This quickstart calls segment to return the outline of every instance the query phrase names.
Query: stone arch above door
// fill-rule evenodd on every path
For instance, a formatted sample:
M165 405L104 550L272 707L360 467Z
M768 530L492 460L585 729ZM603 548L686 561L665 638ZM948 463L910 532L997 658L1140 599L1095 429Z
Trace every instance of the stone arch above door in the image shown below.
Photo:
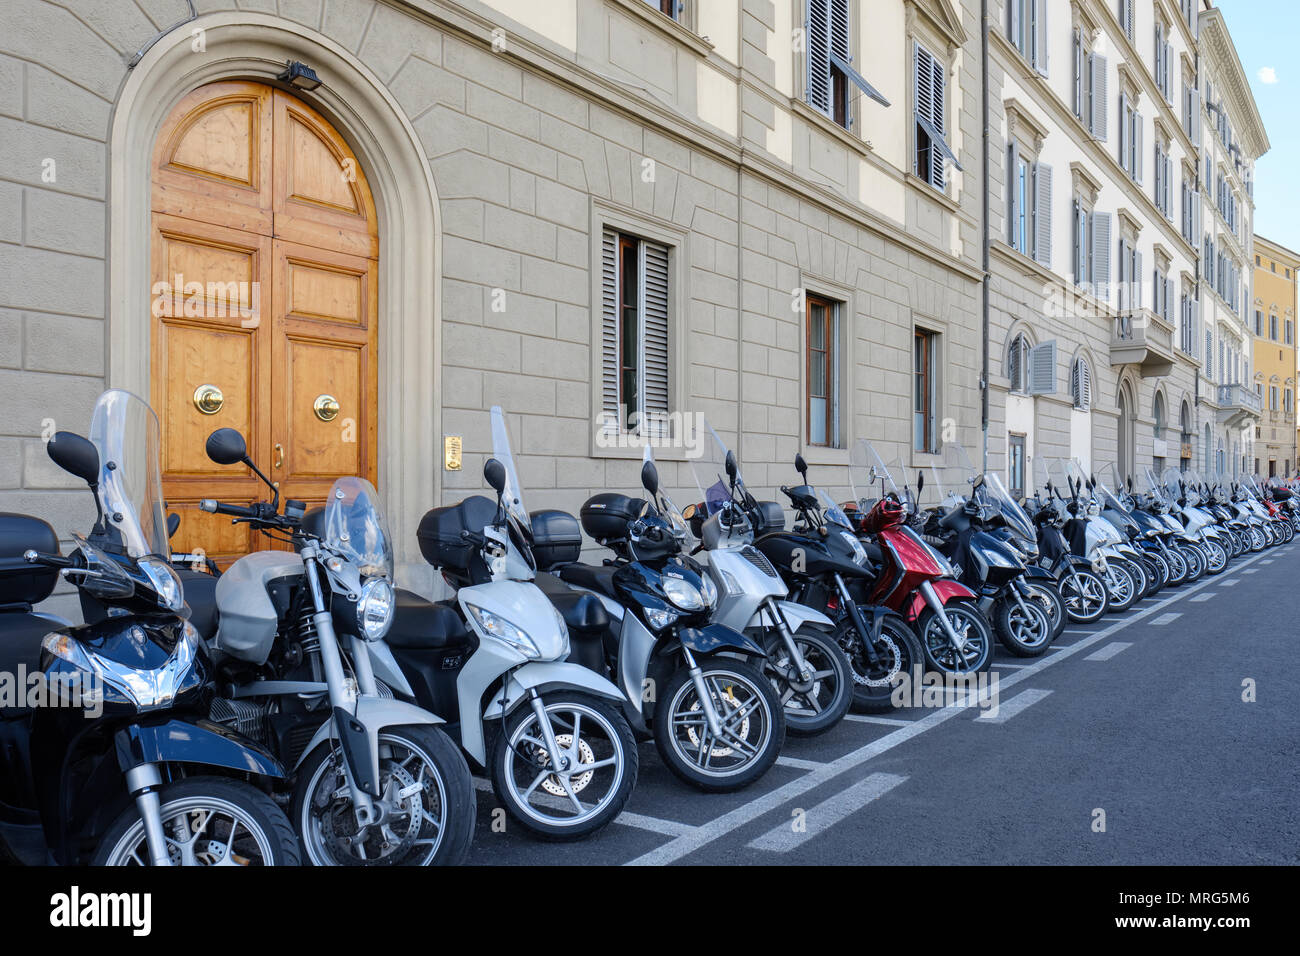
M441 426L441 400L437 384L441 350L441 225L436 189L418 135L385 85L346 49L317 31L274 16L237 11L204 15L159 40L131 71L115 106L111 132L109 307L109 383L148 396L151 306L149 293L150 161L157 132L178 101L198 86L224 79L251 79L271 83L288 60L302 60L314 68L324 85L302 97L341 133L363 166L374 195L381 247L391 251L382 258L377 282L379 323L384 332L379 353L379 487L393 535L399 582L427 592L433 589L434 574L421 558L413 534L421 514L440 500L442 482L437 444ZM192 29L203 29L207 52L197 56L190 47Z

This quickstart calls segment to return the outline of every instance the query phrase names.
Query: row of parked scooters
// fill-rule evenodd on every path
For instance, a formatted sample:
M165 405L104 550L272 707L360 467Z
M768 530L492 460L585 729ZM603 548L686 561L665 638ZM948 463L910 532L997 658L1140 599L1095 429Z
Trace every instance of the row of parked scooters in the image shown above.
M486 776L513 822L541 839L577 840L603 828L621 812L637 781L639 741L652 739L665 765L686 784L711 793L749 786L774 764L787 737L826 733L850 711L884 712L900 679L921 669L958 677L990 669L996 639L1016 656L1042 655L1069 620L1091 621L1160 589L1221 571L1234 555L1290 540L1300 519L1287 489L1148 472L1146 490L1085 474L1076 462L1037 462L1039 493L1022 504L995 475L978 474L958 446L914 485L864 441L852 451L850 503L809 484L807 464L796 455L786 506L751 495L735 456L707 426L689 503L680 509L661 486L651 446L645 449L641 495L597 493L574 514L527 510L502 410L491 410L493 455L483 469L492 493L428 511L416 531L421 552L455 594L436 602L394 587L392 543L374 490L363 478L340 478L320 509L280 498L234 430L217 429L206 444L214 463L248 468L266 483L271 499L248 506L205 500L200 507L260 530L270 545L219 570L200 555L173 555L168 542L177 525L162 501L157 417L141 399L116 389L98 399L88 439L62 431L48 442L49 457L92 489L98 518L65 557L50 524L32 515L0 514L0 672L36 675L42 699L5 700L0 721L0 859L31 864L182 865L436 865L462 862L473 838L476 805L470 773ZM85 624L75 627L34 610L62 577L77 586ZM606 552L599 564L582 562L583 532Z

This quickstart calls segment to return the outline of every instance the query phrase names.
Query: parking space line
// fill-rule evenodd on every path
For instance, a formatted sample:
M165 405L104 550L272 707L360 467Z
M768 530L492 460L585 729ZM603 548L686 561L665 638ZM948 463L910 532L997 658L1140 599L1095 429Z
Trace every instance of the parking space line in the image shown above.
M1258 569L1252 568L1253 569L1248 569L1241 572L1244 574L1250 574L1257 573Z
M1210 600L1217 595L1213 592L1206 591L1191 598L1190 600L1195 603L1203 602Z
M990 724L1000 724L1006 722L1034 704L1050 695L1053 691L1036 689L1026 689L1009 700L999 705L996 711L990 709L980 714L976 719L982 722Z
M660 865L672 863L712 843L842 774L946 722L964 711L969 704L962 703L940 708L861 747L769 792L763 794L624 864L629 865ZM1214 581L1203 580L1142 610L1129 610L1122 618L1102 627L1090 636L1038 659L1036 663L1000 681L1002 690L1028 680L1044 669L1086 650L1152 614L1208 587ZM1245 563L1253 563L1259 557L1251 557Z
M1110 659L1124 650L1132 646L1132 643L1120 642L1116 641L1106 645L1083 659L1086 661L1105 661Z
M990 671L996 671L999 669L1021 669L1030 666L1028 663L1007 662L997 662L991 666Z
M782 755L775 761L779 765L807 771L812 771L824 766L823 762L807 760Z
M1065 629L1062 633L1065 635L1086 635L1094 633L1096 632L1091 629Z
M1161 615L1150 622L1150 626L1163 626L1168 624L1181 617L1181 612L1170 612Z
M749 848L780 852L789 852L816 835L824 832L845 818L904 782L908 777L885 773L874 773L803 813L801 819L804 825L799 831L795 829L794 820L781 823L748 844Z
M867 723L898 727L906 727L915 721L898 718L881 717L872 715L846 714L845 720L862 723Z
M696 828L692 825L672 820L667 820L624 810L611 822L672 837L680 837L688 834ZM494 794L494 790L491 781L480 777L473 777L472 782L475 789L479 791Z
M1234 585L1239 583L1240 579L1233 577L1235 578L1221 580L1217 582L1220 586L1229 586Z

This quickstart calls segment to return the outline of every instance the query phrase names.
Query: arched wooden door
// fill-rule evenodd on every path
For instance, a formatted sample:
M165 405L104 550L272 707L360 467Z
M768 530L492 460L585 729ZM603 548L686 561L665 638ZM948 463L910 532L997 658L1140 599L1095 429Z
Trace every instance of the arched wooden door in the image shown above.
M178 104L159 132L153 157L151 401L161 420L164 494L171 510L182 514L175 550L203 549L211 556L225 559L266 546L244 526L197 510L197 500L208 496L243 504L266 497L266 490L246 468L211 464L204 451L205 438L218 427L231 426L245 434L252 459L279 486L282 496L319 504L338 475L360 475L377 480L377 227L373 201L359 164L338 133L313 109L282 90L243 81L214 83L195 90Z

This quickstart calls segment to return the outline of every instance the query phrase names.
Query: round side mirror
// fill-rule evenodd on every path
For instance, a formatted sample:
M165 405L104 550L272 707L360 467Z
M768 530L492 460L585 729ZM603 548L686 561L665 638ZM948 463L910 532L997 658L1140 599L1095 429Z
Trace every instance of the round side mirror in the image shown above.
M495 458L490 458L485 462L483 472L485 481L495 490L498 495L502 494L506 485L506 472L503 464Z
M54 434L47 443L47 452L51 460L62 469L80 478L91 486L97 485L99 478L100 462L98 452L94 444L84 437L71 432L59 431Z
M247 458L247 449L245 440L241 433L235 429L226 427L216 430L210 434L205 446L206 453L213 462L222 465L231 465L245 462Z
M659 480L655 464L651 461L645 461L641 471L641 482L646 491L652 496L657 494L659 486Z

